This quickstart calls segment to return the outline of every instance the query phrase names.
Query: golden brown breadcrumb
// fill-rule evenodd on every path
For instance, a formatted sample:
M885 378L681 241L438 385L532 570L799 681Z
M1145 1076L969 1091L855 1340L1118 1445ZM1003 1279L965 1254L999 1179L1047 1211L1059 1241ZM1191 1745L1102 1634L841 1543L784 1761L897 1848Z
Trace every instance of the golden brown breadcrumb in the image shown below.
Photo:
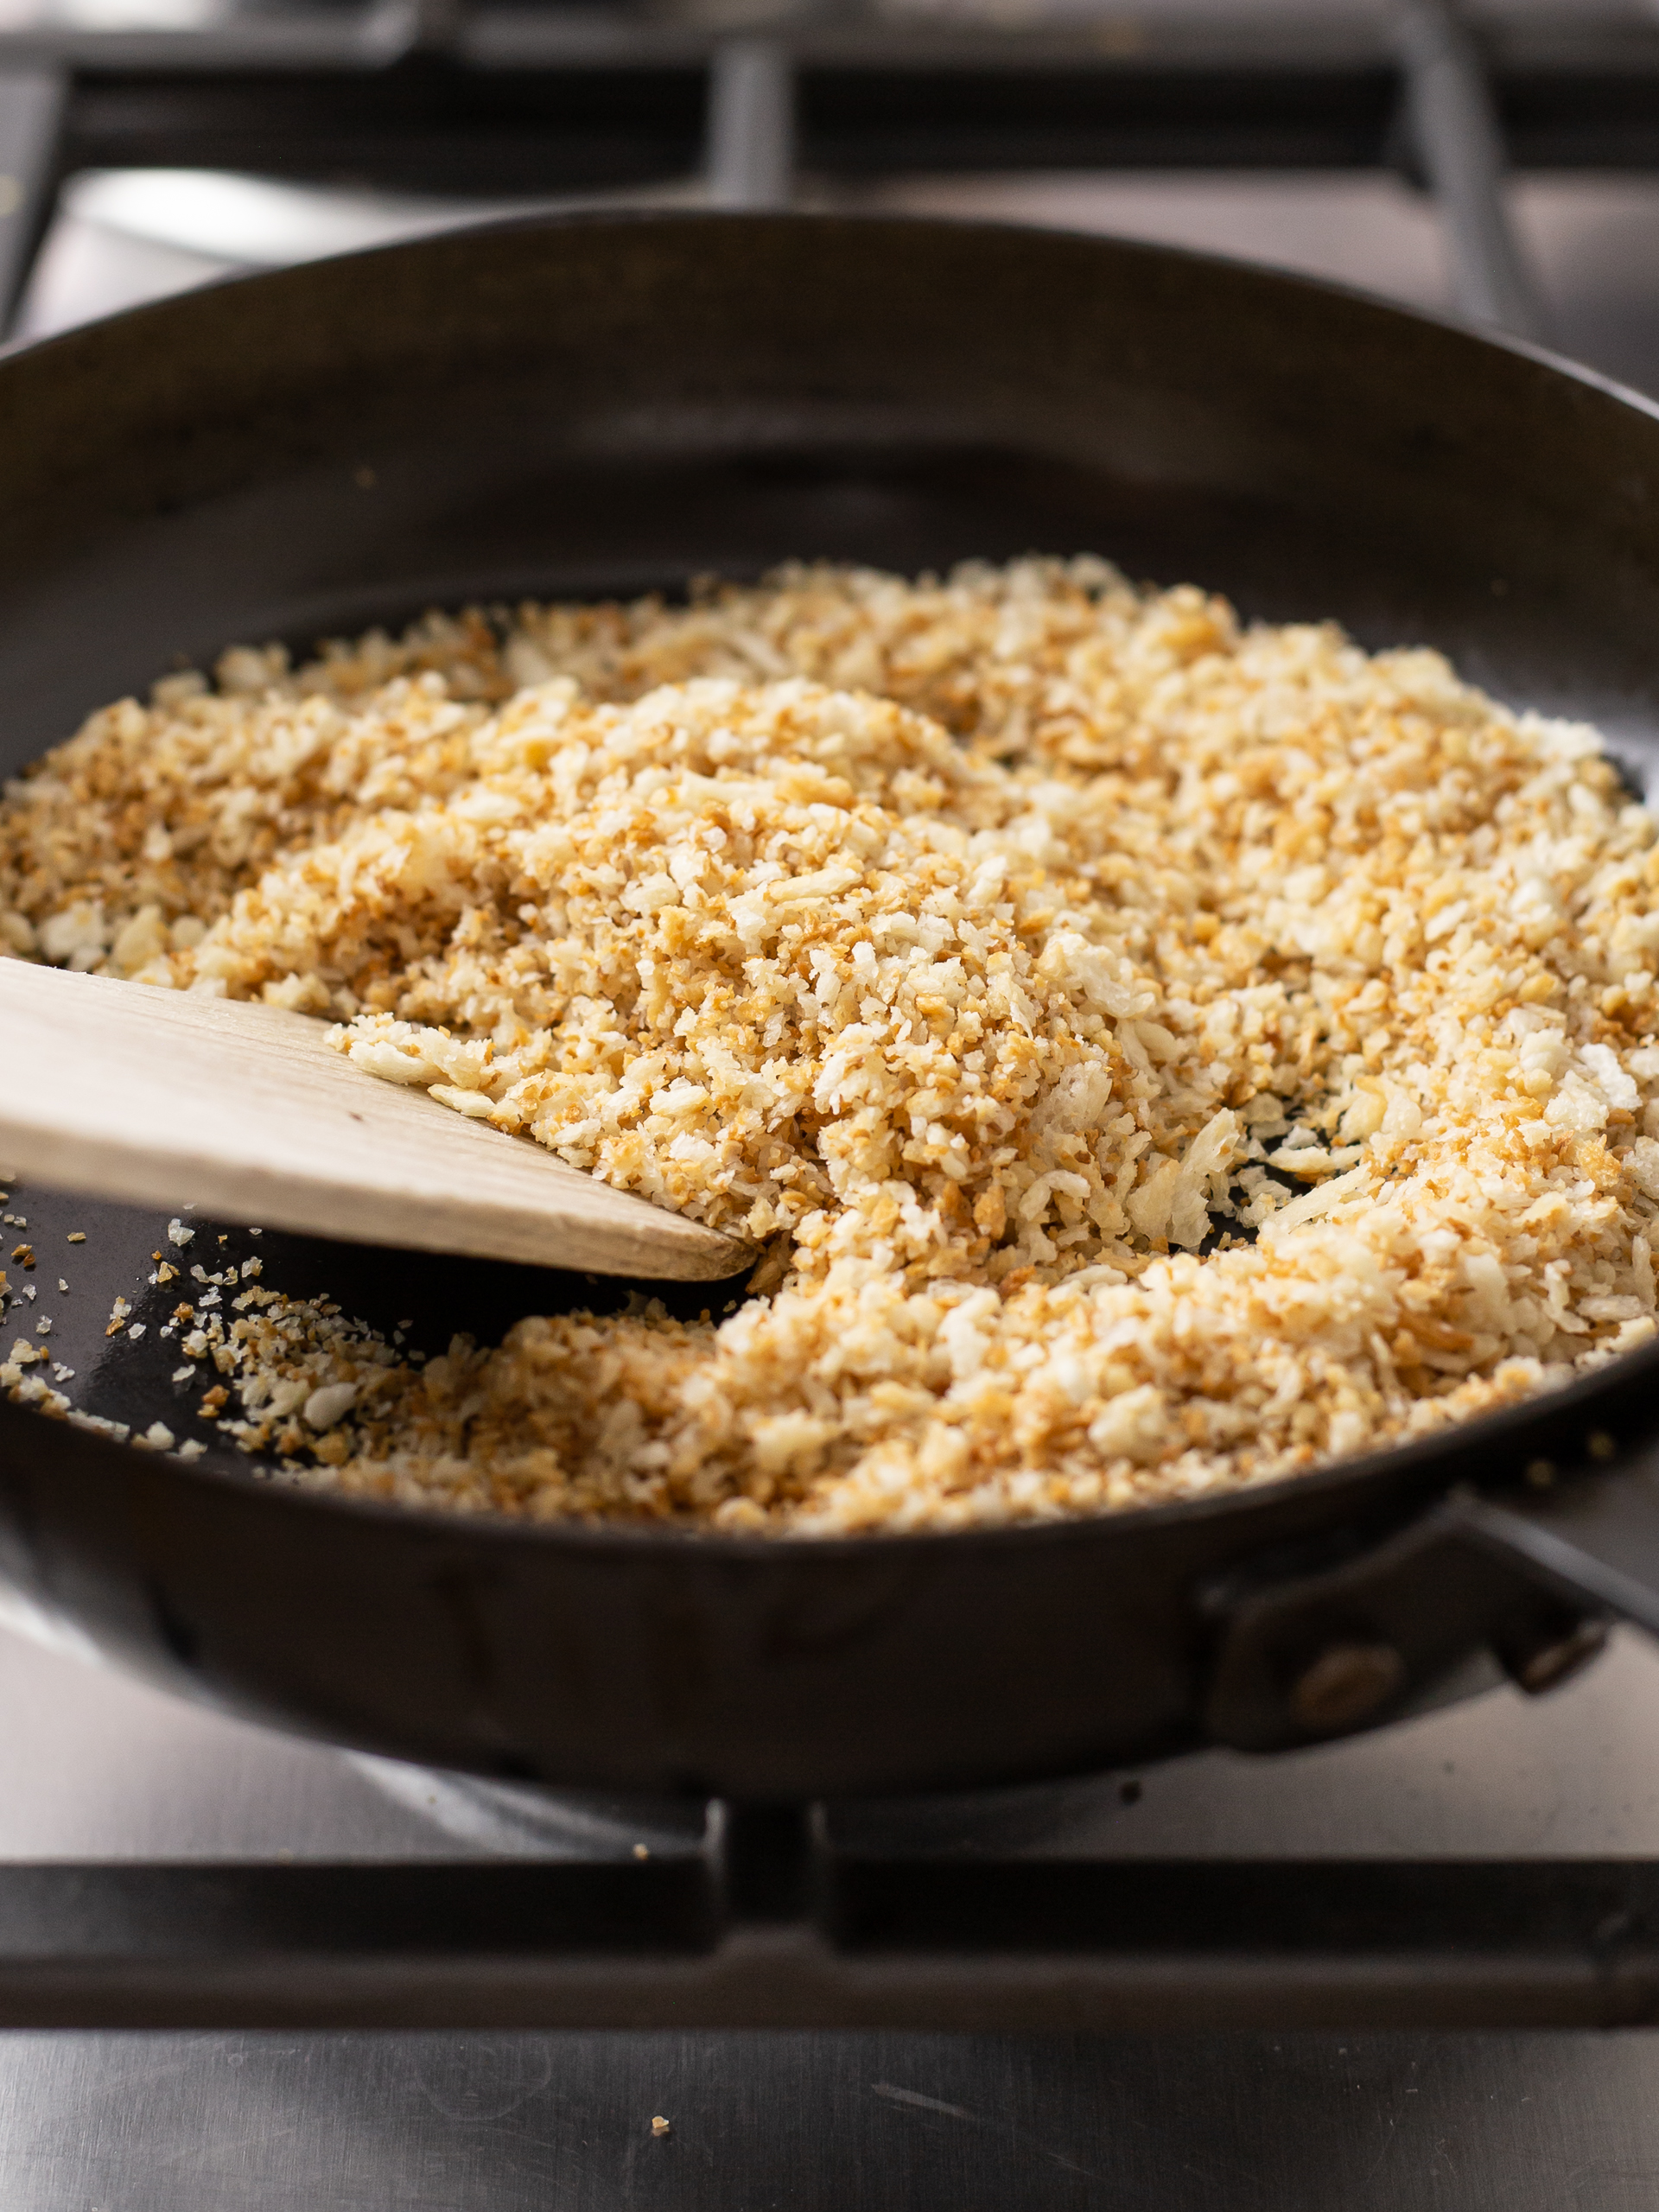
M326 1014L355 1063L539 1142L609 1181L770 1246L762 1294L720 1323L674 1321L660 1307L524 1320L493 1351L463 1338L424 1367L336 1313L255 1283L195 1332L241 1400L224 1425L301 1481L460 1510L705 1519L730 1528L836 1533L1090 1512L1276 1478L1519 1399L1650 1337L1659 1158L1656 828L1585 729L1505 709L1424 651L1365 655L1332 626L1248 627L1199 590L1138 591L1099 560L966 566L942 581L808 567L671 605L527 607L330 647L304 669L249 649L107 709L7 793L0 815L0 940L18 954Z

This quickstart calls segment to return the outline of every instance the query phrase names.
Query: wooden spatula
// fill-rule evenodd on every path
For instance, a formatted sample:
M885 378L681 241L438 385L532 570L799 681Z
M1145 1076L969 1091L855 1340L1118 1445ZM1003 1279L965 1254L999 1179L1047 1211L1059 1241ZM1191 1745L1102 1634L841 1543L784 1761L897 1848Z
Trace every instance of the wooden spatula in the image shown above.
M751 1247L569 1168L539 1146L467 1118L413 1090L367 1076L322 1042L326 1024L302 1014L63 971L0 957L0 1161L10 1173L109 1198L165 1205L195 1204L214 1218L347 1239L646 1279L715 1280L738 1274L756 1257Z

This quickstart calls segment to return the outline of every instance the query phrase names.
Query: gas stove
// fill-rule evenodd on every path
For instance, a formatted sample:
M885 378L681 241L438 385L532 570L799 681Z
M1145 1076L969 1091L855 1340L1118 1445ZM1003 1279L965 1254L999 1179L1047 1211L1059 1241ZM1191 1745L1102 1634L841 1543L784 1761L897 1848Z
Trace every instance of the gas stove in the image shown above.
M567 1796L355 1758L188 1707L64 1649L11 1632L0 1637L0 2013L65 2024L0 2035L0 2156L8 2211L501 2212L535 2206L833 2207L882 2203L972 2212L1074 2205L1362 2212L1432 2205L1618 2211L1649 2203L1659 2159L1659 2037L1643 2028L1595 2037L1546 2024L1593 2016L1586 1994L1652 1999L1650 1937L1585 1922L1607 1973L1584 1972L1567 1918L1621 1880L1647 1892L1659 1854L1659 1656L1634 1638L1541 1701L1503 1687L1368 1738L1268 1760L1211 1753L1156 1770L965 1797L821 1810L822 1853L862 1878L863 1943L836 1932L855 1965L947 1931L924 1980L836 1980L799 1937L811 1909L786 1891L791 1827L681 1804ZM709 1866L719 1863L749 1967L716 1984L684 1909L707 1907ZM606 1903L655 1872L655 1906L627 1924ZM582 1896L589 1918L579 1944L556 1925L556 1900ZM1452 2027L1464 2016L1533 2023L1492 2033Z
M47 1623L0 1633L0 2154L6 2212L511 2212L534 2207L996 2212L1077 2206L1166 2212L1628 2212L1659 2202L1658 2037L1659 1923L1659 1654L1633 1637L1541 1700L1500 1684L1370 1738L1266 1760L1209 1754L1156 1769L962 1798L769 1811L557 1794L356 1758L192 1709L102 1668ZM1270 260L1534 337L1659 392L1659 15L1640 0L1443 7L1246 0L885 0L864 8L730 0L645 9L379 0L373 5L226 7L221 0L0 0L0 285L27 337L213 277L549 204L803 205L999 217L1114 230Z
M0 308L26 336L204 279L535 207L615 205L833 207L981 215L1123 232L1290 265L1550 343L1638 386L1659 386L1659 311L1648 276L1659 230L1659 13L1637 0L614 0L604 6L492 0L0 0Z

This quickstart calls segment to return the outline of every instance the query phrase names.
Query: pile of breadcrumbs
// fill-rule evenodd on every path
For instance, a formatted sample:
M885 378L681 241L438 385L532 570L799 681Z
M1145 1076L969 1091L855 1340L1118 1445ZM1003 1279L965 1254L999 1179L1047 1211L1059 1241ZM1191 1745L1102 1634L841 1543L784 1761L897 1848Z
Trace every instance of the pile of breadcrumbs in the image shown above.
M753 1296L725 1321L682 1325L642 1299L624 1316L526 1319L494 1350L461 1338L423 1366L339 1313L255 1285L197 1325L188 1344L237 1391L224 1425L295 1478L405 1502L533 1515L708 1518L725 1529L835 1532L1086 1513L1274 1478L1465 1418L1549 1386L1653 1335L1659 1168L1659 845L1589 730L1509 712L1421 650L1366 656L1332 627L1251 628L1199 590L1139 591L1097 559L966 566L943 582L810 567L673 605L528 607L331 647L306 668L248 649L110 708L7 793L0 818L0 936L19 956L330 1014L357 1065L536 1141L605 1179L768 1247Z

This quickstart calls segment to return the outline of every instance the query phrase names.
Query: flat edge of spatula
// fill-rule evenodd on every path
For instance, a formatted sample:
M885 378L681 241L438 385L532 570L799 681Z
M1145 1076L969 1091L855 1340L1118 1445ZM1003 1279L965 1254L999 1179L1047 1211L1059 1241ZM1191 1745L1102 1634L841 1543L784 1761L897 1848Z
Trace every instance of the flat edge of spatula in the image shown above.
M282 1009L85 975L0 957L0 1159L16 1172L94 1196L161 1205L194 1205L213 1217L334 1238L613 1275L686 1281L729 1280L754 1262L754 1248L571 1168L536 1144L453 1111L420 1090L366 1075L323 1041L326 1023Z

